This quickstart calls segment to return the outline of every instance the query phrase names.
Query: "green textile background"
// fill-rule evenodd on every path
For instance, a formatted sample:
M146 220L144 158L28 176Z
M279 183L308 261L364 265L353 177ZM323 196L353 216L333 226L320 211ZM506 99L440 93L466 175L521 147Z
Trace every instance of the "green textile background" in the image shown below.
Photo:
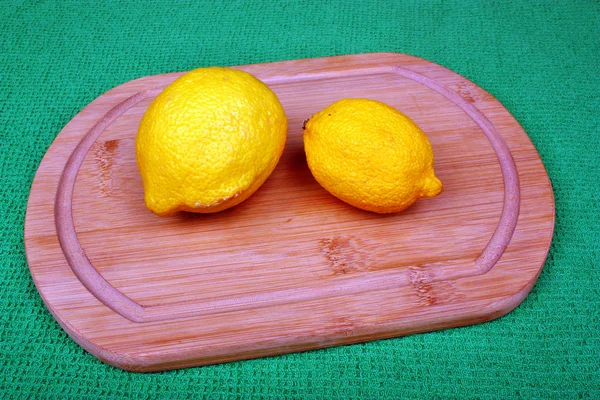
M458 398L600 398L600 167L600 4L596 1L503 2L471 1L263 1L24 1L0 1L0 217L0 398L177 398L181 397L301 399ZM44 306L30 278L23 245L23 225L30 184L40 161L58 132L81 109L106 90L137 77L213 65L231 65L378 51L407 53L433 61L459 73L493 94L520 122L536 146L552 180L556 203L556 230L548 260L536 286L521 306L505 317L486 324L370 343L233 363L151 374L128 373L101 363L73 342L59 327Z

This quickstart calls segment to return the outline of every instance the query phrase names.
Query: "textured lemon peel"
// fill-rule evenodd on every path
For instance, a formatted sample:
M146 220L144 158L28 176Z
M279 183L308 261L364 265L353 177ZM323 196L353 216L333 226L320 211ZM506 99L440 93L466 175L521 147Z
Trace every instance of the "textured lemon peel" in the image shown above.
M434 197L442 192L442 183L435 175L433 168L433 151L426 135L411 119L397 110L381 102L365 99L343 99L327 107L304 122L303 126L304 132L303 136L308 165L315 179L329 192L341 200L358 208L379 213L401 212L422 197Z
M142 119L136 140L136 152L138 165L144 186L146 206L157 215L167 216L179 211L187 211L204 213L220 211L237 205L252 195L272 173L283 151L287 134L287 119L278 98L266 85L248 73L235 69L213 67L198 69L184 74L161 92L151 104Z

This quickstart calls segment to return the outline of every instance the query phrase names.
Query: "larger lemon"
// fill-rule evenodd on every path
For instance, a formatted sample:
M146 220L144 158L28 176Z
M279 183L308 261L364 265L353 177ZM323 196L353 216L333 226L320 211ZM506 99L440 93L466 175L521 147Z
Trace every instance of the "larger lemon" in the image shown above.
M310 118L305 125L303 137L308 165L315 179L329 192L343 201L362 209L379 213L392 213L404 210L420 198L437 196L442 190L442 184L435 174L433 167L434 158L431 145L426 135L411 119L397 110L381 102L367 99L343 99L327 107Z
M228 68L211 67L197 69L183 75L163 90L150 105L141 121L136 139L136 151L138 167L143 181L145 202L148 208L157 215L166 216L178 211L208 213L220 211L238 204L254 193L274 170L284 148L287 132L287 119L282 106L277 97L263 82L246 72Z

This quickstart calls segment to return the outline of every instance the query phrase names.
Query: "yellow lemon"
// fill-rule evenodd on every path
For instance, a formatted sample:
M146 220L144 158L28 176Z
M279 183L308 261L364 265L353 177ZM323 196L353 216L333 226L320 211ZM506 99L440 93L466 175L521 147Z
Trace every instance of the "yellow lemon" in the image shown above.
M181 76L160 93L145 112L136 137L136 152L138 167L143 181L145 202L150 210L160 216L167 216L179 211L206 213L216 212L235 206L253 194L264 182L273 171L283 151L287 134L287 118L277 96L262 82L247 72L229 68L212 67L196 69Z
M397 110L381 102L365 99L343 99L329 106L313 116L305 123L303 137L308 165L315 179L330 193L345 202L362 209L379 213L392 213L404 210L420 198L437 196L442 190L442 183L435 175L433 167L434 158L432 148L428 139L421 129L409 118Z

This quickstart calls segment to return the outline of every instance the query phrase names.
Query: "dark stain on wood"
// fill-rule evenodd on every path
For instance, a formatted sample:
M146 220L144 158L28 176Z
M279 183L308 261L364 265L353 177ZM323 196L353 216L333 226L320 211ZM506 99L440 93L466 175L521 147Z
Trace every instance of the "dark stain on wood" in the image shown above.
M106 197L111 195L113 190L113 172L114 158L119 144L119 140L110 140L106 141L93 143L92 149L94 156L94 161L98 171L98 184L101 197Z
M328 262L332 270L334 275L342 275L369 270L370 268L367 256L364 251L364 244L358 239L346 236L337 236L335 237L322 239L319 243L321 250Z

